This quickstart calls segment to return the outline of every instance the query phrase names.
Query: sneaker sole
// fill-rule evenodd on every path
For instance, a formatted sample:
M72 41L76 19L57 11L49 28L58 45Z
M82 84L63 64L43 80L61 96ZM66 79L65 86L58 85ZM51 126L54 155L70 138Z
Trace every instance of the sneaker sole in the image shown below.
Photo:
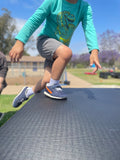
M12 103L13 105L16 99L23 91L26 87L24 87L20 92L14 99ZM16 109L19 105L15 107ZM21 103L22 105L22 102ZM14 108L14 105L13 106Z
M56 97L51 95L45 91L44 92L44 96L45 94L48 98L49 97L53 99L57 99L60 100L67 99L67 97Z

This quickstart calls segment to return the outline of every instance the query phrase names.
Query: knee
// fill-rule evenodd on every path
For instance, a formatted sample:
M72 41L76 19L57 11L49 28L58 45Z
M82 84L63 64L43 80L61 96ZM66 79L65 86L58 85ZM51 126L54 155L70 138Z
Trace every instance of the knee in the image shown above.
M72 55L72 50L68 47L66 47L64 51L64 56L67 61L69 61L71 59Z
M60 57L66 61L67 62L71 59L72 55L72 50L68 47L64 45L61 46L57 49L55 55L57 56L55 57Z

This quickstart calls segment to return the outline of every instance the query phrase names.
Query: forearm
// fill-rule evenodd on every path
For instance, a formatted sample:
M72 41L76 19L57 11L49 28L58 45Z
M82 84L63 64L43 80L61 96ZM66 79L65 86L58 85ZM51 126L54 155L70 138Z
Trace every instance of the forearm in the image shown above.
M82 21L82 25L85 35L86 41L88 48L88 49L91 54L91 51L95 49L98 50L99 50L97 36L95 28L93 23L92 10L90 6L88 5L84 11L84 16Z
M93 49L91 52L91 54L96 54L97 56L99 52L98 49Z
M34 16L36 15L34 15L29 19L28 20L20 31L15 38L15 39L20 41L24 43L25 44L31 36L40 25L42 22L36 19L38 18Z
M16 40L16 43L14 44L19 45L23 47L24 47L25 44L21 41L20 40Z
M25 44L31 36L36 30L43 22L45 19L50 13L51 1L49 0L44 0L44 2L42 4L35 12L27 21L21 30L16 37L16 39L17 39L24 43Z

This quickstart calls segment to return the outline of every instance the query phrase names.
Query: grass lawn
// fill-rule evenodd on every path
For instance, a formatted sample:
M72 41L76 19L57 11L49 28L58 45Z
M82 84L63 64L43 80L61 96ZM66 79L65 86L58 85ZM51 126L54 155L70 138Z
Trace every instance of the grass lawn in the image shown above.
M1 121L0 122L0 128L8 119L9 121L9 119L12 115L16 113L16 111L17 111L27 102L24 102L21 106L17 108L13 108L12 106L12 102L14 98L16 95L0 95L0 112L4 113L4 115Z
M100 71L97 72L97 75L86 75L85 72L92 72L93 69L83 69L79 68L81 69L67 69L68 72L86 81L94 85L120 85L120 79L113 78L110 76L108 76L108 79L105 79L99 78L99 73Z

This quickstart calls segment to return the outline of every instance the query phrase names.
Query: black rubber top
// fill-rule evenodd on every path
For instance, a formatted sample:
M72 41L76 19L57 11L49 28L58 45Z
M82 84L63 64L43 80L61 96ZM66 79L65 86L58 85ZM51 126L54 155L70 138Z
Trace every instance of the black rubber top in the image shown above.
M120 160L120 89L65 89L65 91L68 95L68 100L60 101L62 100L53 100L46 97L42 93L37 94L19 111L4 125L0 129L0 160Z

